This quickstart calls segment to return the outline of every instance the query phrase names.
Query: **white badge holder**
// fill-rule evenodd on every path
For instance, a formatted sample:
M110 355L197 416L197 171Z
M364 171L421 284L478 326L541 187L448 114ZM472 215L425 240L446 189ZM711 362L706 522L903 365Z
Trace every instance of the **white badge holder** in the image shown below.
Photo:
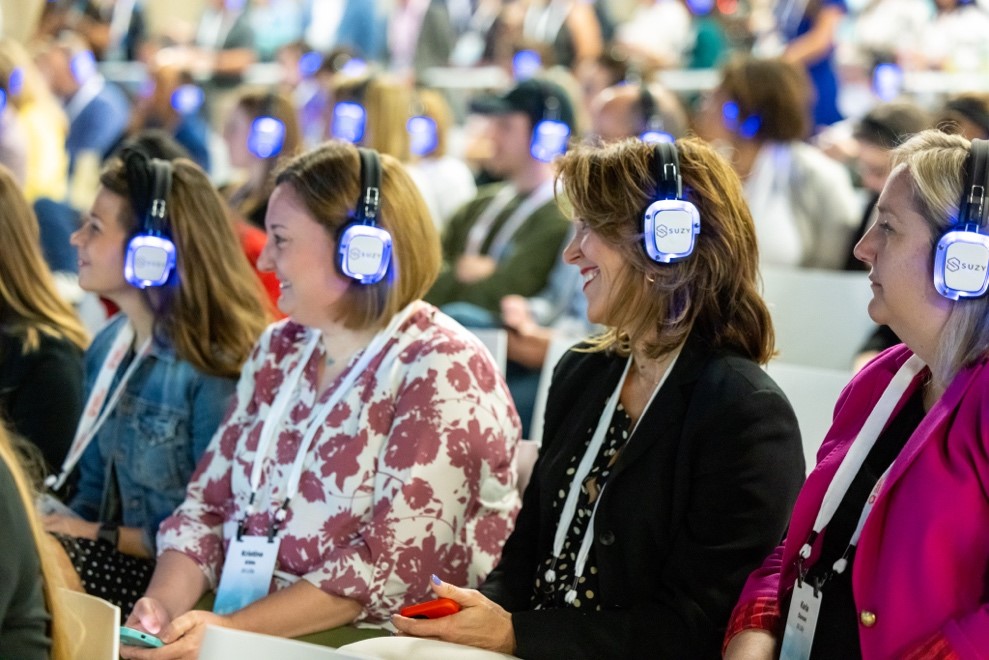
M213 609L214 614L224 615L237 611L268 595L274 571L281 539L274 535L268 536L246 536L238 537L234 535L229 544Z
M807 660L810 656L821 604L821 592L817 591L807 580L800 580L795 586L785 626L783 639L780 654L780 660Z

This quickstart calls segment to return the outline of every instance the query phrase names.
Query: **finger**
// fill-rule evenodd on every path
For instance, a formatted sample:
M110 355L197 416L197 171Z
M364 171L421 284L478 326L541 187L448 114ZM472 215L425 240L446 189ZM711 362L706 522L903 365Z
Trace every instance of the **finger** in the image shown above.
M163 622L158 609L152 601L143 598L138 600L127 622L134 620L139 628L147 632L157 636L161 631L163 626Z
M159 637L165 644L170 644L181 638L187 634L200 623L199 619L194 612L190 612L175 619L163 628Z
M485 598L476 590L460 588L448 583L444 582L435 575L431 575L431 587L434 593L439 597L449 598L457 602L462 607L476 605Z
M394 614L391 619L396 628L402 633L410 636L419 637L438 637L439 634L440 620L420 619L415 619Z

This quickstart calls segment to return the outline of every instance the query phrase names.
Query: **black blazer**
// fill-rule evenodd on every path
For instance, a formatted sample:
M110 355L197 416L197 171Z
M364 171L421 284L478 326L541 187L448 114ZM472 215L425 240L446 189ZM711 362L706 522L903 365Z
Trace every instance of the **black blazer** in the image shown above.
M728 618L748 575L780 541L805 473L799 430L793 410L775 382L753 361L725 351L712 353L693 336L685 345L671 373L624 448L604 490L594 524L593 556L598 568L600 612L572 609L530 610L536 567L550 554L558 518L551 508L559 490L569 488L570 478L563 474L573 454L583 454L589 428L594 428L623 371L625 359L609 354L568 352L555 369L546 409L543 444L514 529L504 548L501 560L480 590L513 614L518 656L525 658L717 658Z

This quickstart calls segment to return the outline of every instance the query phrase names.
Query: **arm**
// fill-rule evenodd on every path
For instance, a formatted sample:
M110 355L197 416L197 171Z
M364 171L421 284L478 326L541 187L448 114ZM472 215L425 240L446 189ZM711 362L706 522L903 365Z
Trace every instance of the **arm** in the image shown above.
M842 7L831 4L822 7L808 32L790 42L785 49L782 58L787 61L804 65L816 62L823 58L834 48L836 31L845 13Z

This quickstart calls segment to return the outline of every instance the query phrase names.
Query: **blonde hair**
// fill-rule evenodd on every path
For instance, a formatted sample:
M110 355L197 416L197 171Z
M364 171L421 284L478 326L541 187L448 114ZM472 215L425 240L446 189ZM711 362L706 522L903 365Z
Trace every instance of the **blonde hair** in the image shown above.
M67 628L69 612L62 604L59 595L59 589L64 587L63 577L58 567L51 544L56 542L45 533L35 511L34 496L34 489L22 465L19 453L21 446L14 447L14 436L0 423L0 462L6 465L18 494L19 504L23 508L35 549L38 555L41 572L42 588L45 605L50 617L49 635L52 643L50 657L54 660L67 660L74 655ZM23 448L26 452L32 450L25 444Z
M40 230L36 216L30 207L13 175L7 168L0 165L0 243L3 247L3 256L0 260L0 327L23 337L23 351L27 353L39 349L42 334L69 341L81 350L85 349L89 341L86 331L72 308L58 293L50 270L43 257L40 246Z
M558 177L574 217L620 253L626 265L616 282L608 304L609 330L591 341L593 351L612 349L626 355L633 346L641 346L649 358L659 357L678 347L692 331L710 348L728 347L762 364L770 360L774 350L774 335L769 312L758 290L758 251L754 226L739 180L729 164L702 140L691 138L676 141L685 197L699 210L701 228L693 253L683 261L670 264L657 263L647 256L643 246L642 213L656 197L655 147L631 138L599 147L581 145L558 159Z
M967 139L935 130L926 130L915 135L892 152L892 167L905 165L910 176L913 201L928 224L931 234L931 250L926 269L933 273L934 245L938 237L953 224L958 215L966 167L971 145ZM930 365L934 385L942 389L946 388L961 369L974 363L989 354L989 295L953 302L939 342L934 364Z
M165 337L179 356L206 374L228 377L238 377L242 365L270 318L266 295L242 250L222 201L205 174L195 163L186 159L172 160L173 172L171 189L167 199L168 227L177 252L177 276L165 286L148 293L155 315L156 335ZM137 231L139 210L133 207L124 161L115 157L101 175L100 182L107 190L125 199L119 221L129 234Z
M347 304L342 320L348 328L362 329L382 326L407 304L422 297L438 276L441 263L439 238L429 212L415 184L396 158L380 154L382 173L380 192L381 207L377 223L390 232L393 241L391 263L384 278L376 284L351 283L345 295ZM330 141L286 163L276 174L276 185L288 185L297 194L309 213L333 237L337 237L341 228L350 221L360 194L360 158L356 147L343 141Z
M366 126L361 145L404 161L409 160L409 138L406 128L406 124L412 104L412 92L408 85L391 76L379 73L375 73L369 76L357 77L347 76L340 74L334 78L331 91L334 102L349 101L360 103L366 110Z

